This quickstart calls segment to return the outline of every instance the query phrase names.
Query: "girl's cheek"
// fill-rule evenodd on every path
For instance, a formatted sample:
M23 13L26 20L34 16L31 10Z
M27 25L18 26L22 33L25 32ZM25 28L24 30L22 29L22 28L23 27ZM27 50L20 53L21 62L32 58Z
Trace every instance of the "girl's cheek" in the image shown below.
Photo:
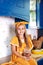
M18 31L18 35L20 32L21 31Z
M25 33L25 30L22 31Z
M18 31L18 34L20 34L20 31Z

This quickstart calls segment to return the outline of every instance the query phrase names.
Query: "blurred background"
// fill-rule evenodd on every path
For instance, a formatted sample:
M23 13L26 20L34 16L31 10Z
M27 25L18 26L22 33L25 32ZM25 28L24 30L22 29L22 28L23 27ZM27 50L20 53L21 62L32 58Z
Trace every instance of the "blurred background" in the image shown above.
M10 54L11 56L11 50L10 41L13 35L14 37L15 33L15 29L14 31L15 27L14 25L13 27L13 23L20 21L25 21L29 22L29 25L26 25L27 34L29 34L30 35L32 40L36 39L34 40L39 41L40 39L42 44L43 40L43 0L0 0L0 61L1 61L4 62L2 61L4 57L9 57ZM7 61L6 58L5 60ZM40 44L40 43L39 42L39 44ZM43 48L43 47L42 46L42 48ZM1 63L2 62L0 62L0 63Z

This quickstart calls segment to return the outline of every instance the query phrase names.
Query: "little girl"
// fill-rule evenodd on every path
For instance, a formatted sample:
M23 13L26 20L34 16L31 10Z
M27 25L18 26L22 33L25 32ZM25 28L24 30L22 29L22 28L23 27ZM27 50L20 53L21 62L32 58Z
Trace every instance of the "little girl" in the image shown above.
M31 57L31 50L32 50L33 46L32 42L29 36L26 34L26 27L24 26L29 23L28 22L24 22L25 21L17 22L15 23L15 32L16 32L16 36L13 37L11 40L10 43L11 44L11 50L12 50L11 62L13 63L11 65L37 65L37 62ZM10 64L9 65L10 65Z
M25 25L29 23L27 22L21 21L23 22L19 22L15 23L15 26L16 36L14 36L11 40L10 45L11 43L12 55L12 62L13 62L18 65L37 65L36 61L31 57L31 51L33 47L32 41L31 40L29 36L27 35L26 34L26 29Z

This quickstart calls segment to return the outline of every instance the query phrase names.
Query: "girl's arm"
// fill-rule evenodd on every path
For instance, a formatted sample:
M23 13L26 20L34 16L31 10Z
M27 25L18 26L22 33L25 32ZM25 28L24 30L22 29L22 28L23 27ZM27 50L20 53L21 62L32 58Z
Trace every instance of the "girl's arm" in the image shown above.
M11 45L11 47L12 53L16 55L21 58L26 59L26 57L21 55L21 54L16 51L16 46L15 45Z

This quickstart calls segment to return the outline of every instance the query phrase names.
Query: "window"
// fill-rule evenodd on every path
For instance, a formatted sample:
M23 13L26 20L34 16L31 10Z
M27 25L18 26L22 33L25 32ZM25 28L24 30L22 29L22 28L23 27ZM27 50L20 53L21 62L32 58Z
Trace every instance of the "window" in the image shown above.
M36 0L30 0L30 22L29 27L33 27L32 28L34 27L35 29L36 25Z

